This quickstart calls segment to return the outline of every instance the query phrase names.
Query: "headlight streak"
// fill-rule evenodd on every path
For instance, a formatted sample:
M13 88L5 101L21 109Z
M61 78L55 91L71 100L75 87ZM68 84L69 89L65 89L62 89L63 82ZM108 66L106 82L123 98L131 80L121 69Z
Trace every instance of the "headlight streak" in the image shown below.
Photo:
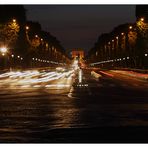
M60 88L70 87L70 82L72 78L72 76L74 72L74 70L72 70L64 72L60 72L54 71L56 72L50 71L51 72L33 70L29 70L27 71L16 71L8 72L1 74L0 75L0 87L6 88L4 87L8 86L10 88L30 88L38 88L43 87L47 88L56 87L57 89ZM64 80L64 84L60 84L60 83ZM55 83L57 84L52 84ZM52 81L54 82L51 82Z
M1 74L0 73L0 78L4 78L9 76L15 73L13 72L9 72Z
M50 84L52 85L48 85L44 86L47 88L56 87L62 88L66 87L70 87L70 85L66 84Z

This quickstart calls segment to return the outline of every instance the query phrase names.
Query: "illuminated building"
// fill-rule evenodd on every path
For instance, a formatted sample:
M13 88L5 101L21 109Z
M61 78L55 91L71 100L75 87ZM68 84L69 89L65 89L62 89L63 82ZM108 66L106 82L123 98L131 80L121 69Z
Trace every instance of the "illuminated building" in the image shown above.
M84 57L84 50L80 49L72 49L71 53L71 57L74 59L79 59L81 61Z

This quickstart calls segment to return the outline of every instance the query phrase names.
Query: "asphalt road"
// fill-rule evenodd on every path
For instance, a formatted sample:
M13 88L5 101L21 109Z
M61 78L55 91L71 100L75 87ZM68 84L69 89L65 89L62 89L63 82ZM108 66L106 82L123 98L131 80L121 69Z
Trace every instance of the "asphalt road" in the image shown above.
M7 75L0 75L0 142L5 143L29 143L45 142L49 143L68 142L110 142L139 142L148 142L147 128L148 124L148 86L147 82L135 79L108 71L95 71L102 76L98 79L97 79L91 75L91 70L83 70L82 80L83 84L80 86L72 85L79 80L77 80L77 76L74 72L69 70L70 71L63 73L53 73L46 71L31 73L30 72L26 78L26 73L21 75L12 73ZM141 134L146 133L142 136L134 137L137 130Z

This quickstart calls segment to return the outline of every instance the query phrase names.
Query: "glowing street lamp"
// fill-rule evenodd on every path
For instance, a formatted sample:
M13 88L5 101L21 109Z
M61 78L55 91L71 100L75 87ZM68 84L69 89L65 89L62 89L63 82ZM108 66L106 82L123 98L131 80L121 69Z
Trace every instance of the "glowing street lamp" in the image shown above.
M29 30L29 26L26 26L26 30Z
M139 19L143 22L144 20L144 18Z
M129 26L129 29L132 29L132 26Z
M13 19L13 23L16 23L16 19Z
M9 50L5 47L1 47L3 48L0 48L0 52L3 54L7 53L8 51Z

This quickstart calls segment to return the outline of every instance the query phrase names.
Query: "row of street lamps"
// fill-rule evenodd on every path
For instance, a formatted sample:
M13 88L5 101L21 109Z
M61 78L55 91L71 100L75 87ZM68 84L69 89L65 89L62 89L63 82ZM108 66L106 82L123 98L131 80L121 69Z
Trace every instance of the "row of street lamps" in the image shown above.
M8 48L4 47L2 47L1 46L0 51L2 55L3 56L7 56L8 54ZM11 54L11 56L12 58L17 57L19 59L23 60L23 57L19 56L20 55L17 56L13 54Z
M90 66L92 66L106 63L116 62L120 61L129 60L131 58L129 57L123 57L125 58L120 58L109 60L102 61L94 63L91 63ZM146 57L148 57L148 54L146 53L143 55Z
M66 63L61 63L53 61L45 60L37 58L32 58L32 61L36 61L46 63L55 64L62 65L66 65ZM0 47L0 51L2 55L3 56L8 56L8 49L9 48L3 47L1 49ZM10 54L12 55L9 54L12 58L16 58L15 57L18 59L23 60L24 58L18 55Z
M32 61L37 62L39 62L51 64L62 65L66 65L66 63L61 63L53 61L45 60L40 59L36 58L32 58ZM11 58L15 58L16 57L18 59L23 60L23 58L19 56L15 56L13 53L11 56ZM5 55L1 54L3 55L1 56L7 56Z
M5 62L4 66L4 68L6 64L8 66L9 59L10 57L14 59L16 59L16 58L21 60L25 59L19 55L12 54L9 49L8 46L10 46L6 43L8 42L5 43L4 41L3 45L1 43L0 48L0 54L4 57L6 57L1 59L6 61ZM41 45L42 42L42 46L44 44L46 49L50 49L47 47L49 46L48 43L42 38L38 36L40 35L35 34L34 38L35 37L37 39L39 39ZM64 64L62 65L66 64L64 62L62 63L53 61L45 60L38 59L38 61L46 63L59 64ZM62 52L61 54L59 50L59 53L53 45L51 48L51 51L55 53L56 54L58 54L54 56L57 57L57 55L61 56L62 58L63 59ZM28 27L30 26L25 26L26 32L27 41L31 44L31 40L29 38L28 32L30 28ZM17 24L17 20L13 18L12 21L13 24ZM7 45L7 46L3 46L5 45ZM32 60L34 59L33 57ZM45 55L47 55L46 53ZM61 60L63 61L65 60Z
M120 33L116 34L116 36L111 39L104 44L100 43L99 46L99 50L97 51L96 50L94 54L92 51L92 54L90 56L90 65L93 65L91 66L98 64L108 63L116 61L120 61L125 60L127 59L123 57L130 57L131 60L130 61L132 64L133 60L135 60L139 58L147 57L148 55L147 51L145 51L142 49L145 54L139 56L140 55L137 55L136 49L137 33L139 28L138 24L146 26L146 23L144 23L144 19L143 17L139 19L140 20L136 22L136 25L129 25L125 31ZM124 65L125 63L124 64L123 62L123 66L126 66L128 65ZM148 29L146 27L142 29ZM101 50L100 53L99 55L99 51L100 50ZM98 60L100 61L96 62L98 58ZM131 66L130 63L129 66ZM117 58L120 57L122 58ZM146 60L145 58L144 60ZM121 64L120 66L122 66ZM106 59L108 60L105 60ZM114 60L111 60L112 59Z
M45 60L40 59L36 58L32 58L33 61L36 61L46 63L58 64L65 65L65 63L61 63L53 61Z
M113 44L116 39L118 42L119 36L119 35L117 36L115 38L108 42L109 46L111 43L112 42ZM137 26L140 22L140 25L143 21L144 23L144 18L143 17L141 18L140 19L137 23ZM136 29L137 28L133 28L135 27L131 25L129 27L129 31ZM125 32L122 32L120 35L123 36L125 35Z
M48 50L48 54L51 54L51 52L54 57L55 60L57 58L60 57L64 60L61 61L64 61L65 57L66 56L63 56L61 52L57 50L54 46L49 47L49 45L44 39L39 36L40 35L35 34L34 36L37 40L38 39L39 42L43 44L42 45L44 44L45 45L44 49L45 48L47 52ZM26 26L26 33L27 39L30 44L32 44L29 38L28 32L30 28L29 26ZM53 63L57 63L59 62L54 62L53 60Z
M114 41L119 39L119 36L116 36L115 39L113 39L107 43L110 45L112 41L114 44ZM130 25L129 28L130 32L133 28L134 29L132 25ZM141 20L139 22L144 22L144 18L143 17L139 19ZM122 31L121 36L125 35L124 31L123 33ZM138 24L138 22L136 23Z
M45 63L49 63L62 65L66 65L66 63L61 63L53 61L45 60L36 58L32 58L32 61L42 62Z
M46 63L55 64L62 65L66 65L66 63L62 63L53 61L45 60L37 58L32 58L32 61L36 61ZM0 51L3 57L4 56L8 56L7 52L8 54L8 49L6 47L2 47L1 49L0 47ZM9 55L13 58L17 57L15 58L22 60L24 59L24 58L18 55L10 54Z
M108 44L109 49L113 49L118 48L119 40L120 35L122 37L124 37L125 33L123 31L121 34L112 39L110 40L112 41L108 41ZM133 28L133 26L130 25L129 28L130 32ZM105 49L107 46L107 45L105 45ZM125 40L125 39L124 38L124 40Z

